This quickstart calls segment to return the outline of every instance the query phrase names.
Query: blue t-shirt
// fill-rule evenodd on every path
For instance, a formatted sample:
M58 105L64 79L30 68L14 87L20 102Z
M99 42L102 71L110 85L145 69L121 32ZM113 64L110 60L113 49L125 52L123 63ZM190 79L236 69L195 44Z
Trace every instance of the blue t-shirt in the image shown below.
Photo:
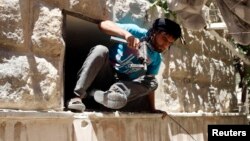
M156 75L158 72L160 67L161 61L161 54L155 51L150 48L147 49L147 72L145 72L143 68L131 68L130 65L133 64L139 64L142 62L141 61L138 57L138 50L136 49L132 49L130 48L125 44L120 43L110 48L110 52L109 54L111 63L115 70L119 73L131 80L139 77L146 74L149 75ZM147 30L138 26L134 24L119 24L117 23L118 26L126 30L132 34L134 36L140 39L146 36Z

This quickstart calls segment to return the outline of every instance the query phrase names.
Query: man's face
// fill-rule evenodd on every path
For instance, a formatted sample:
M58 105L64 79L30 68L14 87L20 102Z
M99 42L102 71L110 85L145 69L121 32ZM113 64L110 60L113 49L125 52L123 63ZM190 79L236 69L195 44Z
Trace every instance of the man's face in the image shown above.
M154 49L158 52L160 53L164 51L170 47L173 43L176 40L173 37L165 32L157 32L154 36L152 41Z

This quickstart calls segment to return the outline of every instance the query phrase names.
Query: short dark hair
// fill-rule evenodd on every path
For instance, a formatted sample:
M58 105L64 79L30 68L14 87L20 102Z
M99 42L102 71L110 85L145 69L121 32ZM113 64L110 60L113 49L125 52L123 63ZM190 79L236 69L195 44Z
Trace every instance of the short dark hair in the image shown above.
M172 36L176 39L180 38L181 36L181 30L180 25L176 23L176 22L166 18L159 18L155 20L152 26L152 29L155 31L162 31L166 32Z

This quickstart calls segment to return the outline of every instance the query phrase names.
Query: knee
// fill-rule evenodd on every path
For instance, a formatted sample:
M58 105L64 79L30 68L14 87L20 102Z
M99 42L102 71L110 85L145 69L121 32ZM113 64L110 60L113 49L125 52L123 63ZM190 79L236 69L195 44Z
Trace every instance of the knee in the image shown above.
M94 47L92 51L93 52L97 55L96 56L102 57L106 57L108 55L109 51L107 47L102 45L98 45Z
M152 91L157 89L158 85L157 79L154 77L147 77L147 75L144 79L144 82L143 82L146 87L147 87Z
M152 90L156 90L158 87L158 83L156 79L155 79L151 81L150 84L150 89Z

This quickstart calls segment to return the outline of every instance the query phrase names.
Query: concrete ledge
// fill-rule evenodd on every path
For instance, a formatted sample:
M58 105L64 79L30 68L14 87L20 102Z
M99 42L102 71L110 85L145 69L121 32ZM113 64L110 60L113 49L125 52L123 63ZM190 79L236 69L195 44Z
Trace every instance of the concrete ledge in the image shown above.
M3 109L1 110L0 111L0 117L11 117L16 118L20 117L25 118L25 117L34 118L86 118L90 117L103 118L133 118L137 117L144 118L154 118L161 117L162 114L154 113L144 113L124 112L118 112L120 111L112 112L93 112L75 113L68 111L31 111L15 110ZM178 117L206 117L233 116L242 116L247 117L247 113L168 113L168 115Z
M18 111L2 110L0 113L0 140L7 141L53 141L57 140L64 141L169 141L167 140L176 141L182 140L183 141L207 141L207 125L212 124L248 124L247 115L235 113L229 113L225 114L221 113L216 114L208 113L171 113L164 119L161 118L161 114L139 113L125 113L115 112L111 113L91 112L78 113L66 112L59 112L51 111L47 112L27 111Z
M17 118L26 119L72 119L72 121L74 117L74 113L68 112L63 112L47 111L46 112L32 111L12 110L4 110L0 111L0 116L1 120L3 118L9 119L9 118L13 119Z

